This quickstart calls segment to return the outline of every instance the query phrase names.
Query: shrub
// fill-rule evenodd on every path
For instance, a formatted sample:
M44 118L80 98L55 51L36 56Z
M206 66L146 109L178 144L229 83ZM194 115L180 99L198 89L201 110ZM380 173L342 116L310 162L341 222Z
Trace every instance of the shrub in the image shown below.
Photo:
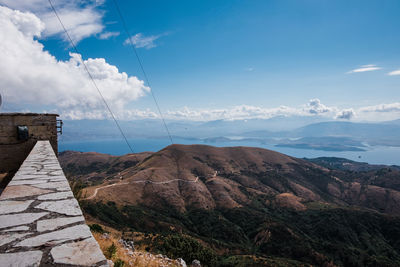
M116 255L117 249L117 248L113 242L112 245L109 247L107 249L105 254L106 258L111 259Z
M114 263L114 267L124 267L125 266L125 262L123 260L119 259L117 259Z
M97 224L93 224L89 225L89 227L92 232L103 233L105 232L101 225Z
M191 262L196 259L200 261L205 266L215 266L217 261L217 257L214 251L209 248L204 246L196 240L190 237L178 234L169 235L157 241L159 241L157 245L158 249L159 249L170 258L183 258L187 262Z

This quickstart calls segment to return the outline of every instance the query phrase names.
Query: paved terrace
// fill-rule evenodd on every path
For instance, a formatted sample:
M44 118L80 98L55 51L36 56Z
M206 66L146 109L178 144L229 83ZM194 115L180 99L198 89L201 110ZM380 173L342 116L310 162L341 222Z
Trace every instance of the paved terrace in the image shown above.
M0 263L1 267L14 266L22 267L27 266L108 266L107 262L98 245L87 226L77 201L74 197L51 146L48 141L38 141L31 152L9 184L0 196Z

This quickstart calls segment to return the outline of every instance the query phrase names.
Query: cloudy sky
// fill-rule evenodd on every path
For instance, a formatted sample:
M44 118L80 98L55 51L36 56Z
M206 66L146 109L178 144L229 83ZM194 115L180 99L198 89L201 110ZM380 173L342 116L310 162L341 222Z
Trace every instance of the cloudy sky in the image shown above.
M378 121L400 119L400 36L398 32L400 25L400 2L396 0L335 0L307 0L289 1L283 0L169 1L157 0L137 1L117 0L132 35L131 41L136 47L151 82L151 88L146 84L112 0L51 0L81 54L74 52L47 0L0 0L0 90L5 102L2 111L18 111L59 112L64 119L103 118L107 116L102 102L82 63L83 60L111 108L120 119L153 118L159 117L149 90L154 92L166 118L198 120L267 118L279 115L322 116L333 120Z

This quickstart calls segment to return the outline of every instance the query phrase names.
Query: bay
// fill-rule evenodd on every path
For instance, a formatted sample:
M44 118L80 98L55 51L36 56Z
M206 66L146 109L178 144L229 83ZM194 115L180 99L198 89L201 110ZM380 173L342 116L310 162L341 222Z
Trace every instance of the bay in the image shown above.
M236 141L210 142L194 139L175 138L173 143L180 144L201 144L222 147L238 146L259 147L272 150L292 156L300 158L333 157L347 158L351 160L373 164L400 165L400 147L376 146L368 147L366 151L327 151L307 149L302 149L283 147L278 147L271 144L262 144L258 142L246 141ZM104 153L114 155L123 155L131 152L124 140L113 139L111 140L72 141L60 141L59 148L60 152L68 150L87 152L93 152ZM133 148L135 153L147 151L156 152L171 144L169 139L129 139L128 141Z

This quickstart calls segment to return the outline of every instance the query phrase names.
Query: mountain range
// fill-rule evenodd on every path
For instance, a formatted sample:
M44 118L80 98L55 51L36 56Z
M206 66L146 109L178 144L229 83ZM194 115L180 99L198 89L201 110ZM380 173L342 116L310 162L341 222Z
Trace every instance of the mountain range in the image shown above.
M333 151L361 151L366 150L371 146L400 146L400 125L399 120L382 123L361 123L338 121L324 121L319 117L304 118L290 117L277 117L269 119L235 120L230 121L222 120L205 122L193 121L166 121L173 138L192 140L205 143L221 142L220 143L233 141L245 144L249 141L264 144L297 148ZM106 120L77 120L64 122L64 132L60 142L91 140L100 140L121 139L120 134L112 121ZM157 120L139 120L135 121L120 121L121 126L128 138L133 139L137 138L154 139L167 138L162 123Z
M60 161L65 172L70 181L86 215L95 218L98 222L126 233L137 231L147 233L157 233L158 237L148 244L150 250L166 253L171 257L182 257L190 262L190 254L181 255L170 247L163 246L173 237L189 244L195 244L203 263L208 266L398 266L400 262L400 168L396 166L372 165L335 158L299 159L266 149L243 147L231 147L219 148L201 145L171 145L160 151L116 156L94 153L85 153L68 151L60 154Z

